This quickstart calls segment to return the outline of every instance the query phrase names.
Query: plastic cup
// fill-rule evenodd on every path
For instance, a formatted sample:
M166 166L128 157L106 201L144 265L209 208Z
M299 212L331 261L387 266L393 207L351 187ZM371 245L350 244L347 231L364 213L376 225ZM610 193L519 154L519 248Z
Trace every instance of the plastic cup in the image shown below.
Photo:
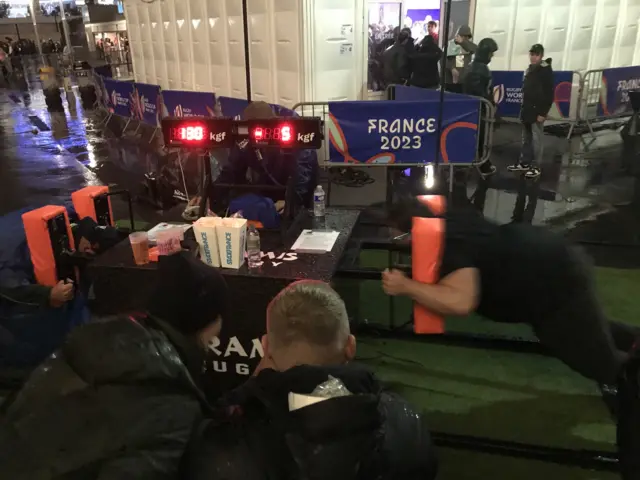
M145 232L134 232L129 235L129 240L131 245L134 258L136 265L144 265L149 263L149 243L148 234Z

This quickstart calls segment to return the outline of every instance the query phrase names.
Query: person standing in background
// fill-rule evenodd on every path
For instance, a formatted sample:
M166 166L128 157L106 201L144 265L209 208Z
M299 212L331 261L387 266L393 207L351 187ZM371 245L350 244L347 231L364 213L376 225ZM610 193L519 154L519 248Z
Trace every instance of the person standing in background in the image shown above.
M438 43L439 39L438 24L436 21L432 20L427 23L427 29L428 35L432 37L434 39L436 46Z
M526 178L537 178L540 174L540 165L543 153L544 129L544 124L554 99L554 83L553 72L550 59L543 61L544 47L540 44L534 44L529 51L530 65L524 75L522 92L523 98L520 119L522 123L522 144L519 162L508 167L509 172L524 172Z
M415 53L411 57L411 68L412 74L409 85L424 88L437 88L439 84L440 78L438 64L442 56L442 51L438 46L433 36L427 35L420 43L417 48Z
M498 51L498 44L491 38L485 38L480 41L475 55L467 70L462 86L465 94L483 98L493 104L493 88L492 75L489 65L496 51ZM485 119L488 113L483 103L481 110L482 119L479 125L478 136L478 158L482 158L484 153L485 127ZM481 175L486 176L496 173L496 167L488 160L479 166Z
M454 39L449 42L445 67L445 85L447 90L456 93L462 93L463 76L467 66L471 63L473 53L474 55L478 47L472 41L472 33L471 28L467 25L462 25L459 29Z

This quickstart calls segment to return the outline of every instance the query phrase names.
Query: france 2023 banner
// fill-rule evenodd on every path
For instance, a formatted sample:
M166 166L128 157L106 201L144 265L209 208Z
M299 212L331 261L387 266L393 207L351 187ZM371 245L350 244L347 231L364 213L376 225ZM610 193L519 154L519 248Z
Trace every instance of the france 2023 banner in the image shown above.
M122 117L130 117L131 113L131 100L134 89L134 84L131 82L125 82L104 78L103 80L107 101L106 107L108 108L109 112Z
M600 93L600 100L597 112L599 116L610 116L628 113L632 112L628 91L640 89L640 66L631 66L618 68L604 69L602 75L602 83Z
M442 133L438 133L438 116L440 105L439 101L383 101L331 102L329 106L328 126L330 145L330 162L335 163L390 164L416 164L435 163L436 142L440 141L440 163L471 164L476 160L480 101L471 97L461 97L443 104Z
M131 107L132 117L150 126L157 127L161 125L161 118L159 114L162 104L161 93L161 89L158 85L154 85L141 83L135 83L131 99Z
M220 116L216 102L216 98L214 93L188 91L164 90L162 92L163 105L162 116L181 117L191 117L195 116L210 117Z
M499 116L506 117L519 117L523 98L523 87L524 73L519 71L492 71L494 100L497 107L497 112ZM554 101L549 112L548 117L557 119L568 118L570 114L573 72L569 71L556 71L554 74Z

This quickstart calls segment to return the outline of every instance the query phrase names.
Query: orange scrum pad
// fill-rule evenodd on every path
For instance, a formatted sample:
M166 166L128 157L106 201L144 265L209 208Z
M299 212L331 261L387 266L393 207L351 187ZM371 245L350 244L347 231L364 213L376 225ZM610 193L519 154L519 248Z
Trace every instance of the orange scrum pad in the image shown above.
M22 215L23 224L34 270L35 277L38 284L49 286L53 286L59 281L51 238L47 223L50 220L60 215L64 215L67 233L71 250L75 250L74 240L66 209L61 206L46 206L44 207L30 211Z
M413 279L419 282L430 284L436 284L439 279L439 269L442 255L444 250L445 222L444 218L413 218L412 227L412 265ZM444 318L415 303L414 308L414 333L419 334L444 334ZM446 210L446 200L444 196L430 195L417 197L419 201L429 207L433 214L437 216L443 215Z
M98 222L97 214L95 204L95 198L109 193L109 188L106 186L89 186L72 193L72 200L76 213L80 219L87 217L89 217ZM111 199L107 197L109 211L109 215L111 220L111 226L113 226L113 214L111 204Z

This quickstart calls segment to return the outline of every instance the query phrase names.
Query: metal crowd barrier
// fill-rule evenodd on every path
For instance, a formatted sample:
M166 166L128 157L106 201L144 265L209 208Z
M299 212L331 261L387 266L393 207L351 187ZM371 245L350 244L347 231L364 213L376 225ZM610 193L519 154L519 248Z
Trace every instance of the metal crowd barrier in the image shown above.
M326 167L336 167L341 166L348 167L357 165L338 163L331 163L330 158L329 123L326 121L329 113L329 102L302 102L295 104L292 108L293 111L302 116L309 116L320 117L324 123L324 141L322 147L318 152L320 159L320 165ZM476 157L476 161L473 165L479 166L489 160L492 152L493 138L496 109L494 105L486 99L478 97L472 97L478 99L484 106L484 114L480 121L479 130L483 133L484 139L482 154ZM381 166L386 167L389 165L383 164L371 164L365 166ZM459 165L451 165L452 169L455 166Z
M595 136L593 129L593 123L599 121L619 119L631 116L631 112L608 114L601 114L599 111L602 95L606 95L606 88L603 82L603 73L605 69L595 69L584 72L583 77L581 101L580 105L581 119L584 124L589 130L592 136Z

